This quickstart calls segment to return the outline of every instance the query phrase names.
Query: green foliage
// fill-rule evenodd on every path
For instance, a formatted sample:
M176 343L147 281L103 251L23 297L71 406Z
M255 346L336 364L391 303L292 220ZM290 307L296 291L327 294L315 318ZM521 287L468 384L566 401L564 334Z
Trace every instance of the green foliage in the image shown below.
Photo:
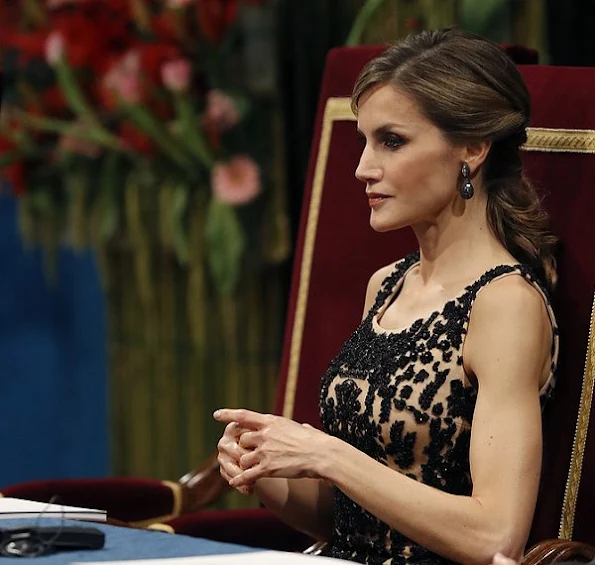
M208 250L208 261L215 278L221 282L223 292L228 293L235 287L238 281L240 272L237 261L244 251L244 240L243 233L234 208L227 204L211 199L208 209L205 231Z

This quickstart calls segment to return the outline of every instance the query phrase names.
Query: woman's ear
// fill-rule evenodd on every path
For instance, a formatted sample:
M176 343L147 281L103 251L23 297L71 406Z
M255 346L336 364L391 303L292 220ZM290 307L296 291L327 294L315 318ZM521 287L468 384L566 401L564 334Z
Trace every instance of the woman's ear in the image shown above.
M471 177L475 175L477 171L487 158L492 144L491 141L482 141L480 142L476 142L465 145L463 149L463 161L467 163L470 169Z

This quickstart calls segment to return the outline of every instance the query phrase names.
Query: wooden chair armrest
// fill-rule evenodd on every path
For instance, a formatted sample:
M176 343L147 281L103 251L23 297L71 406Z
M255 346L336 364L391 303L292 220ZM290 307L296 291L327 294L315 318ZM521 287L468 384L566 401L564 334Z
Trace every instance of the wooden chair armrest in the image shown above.
M327 541L318 541L303 551L303 554L315 555L321 555L324 549L327 545Z
M571 561L587 563L595 559L595 547L585 543L555 539L543 541L532 547L526 554L520 565L547 565L559 563L566 561ZM328 542L320 541L306 549L303 553L313 555L320 555L326 546Z
M581 563L587 563L595 558L595 547L586 543L556 539L551 539L540 542L532 547L527 553L521 563L521 565L549 565L552 563L560 563L564 561L575 561ZM318 541L303 552L308 555L320 555L328 543L324 541Z
M524 565L546 565L559 563L567 561L573 561L582 563L586 563L595 559L595 547L589 544L580 542L556 539L551 539L540 542L532 547L526 554L521 564Z
M186 514L206 508L214 502L223 494L228 491L230 487L220 474L217 458L217 454L215 451L206 461L202 466L186 474L178 480L182 488L182 501L180 515Z

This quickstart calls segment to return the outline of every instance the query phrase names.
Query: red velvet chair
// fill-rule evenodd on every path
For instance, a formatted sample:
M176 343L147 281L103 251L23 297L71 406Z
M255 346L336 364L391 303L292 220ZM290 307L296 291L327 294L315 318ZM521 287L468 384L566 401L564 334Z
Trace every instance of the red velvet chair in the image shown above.
M548 405L544 418L545 447L542 483L530 544L558 537L595 544L595 428L589 417L595 372L595 346L592 313L595 284L595 227L595 130L595 105L591 102L595 86L595 69L560 68L543 66L520 66L533 98L534 112L524 158L530 178L542 188L556 234L561 238L559 261L559 284L553 299L561 331L562 353L555 399ZM357 141L348 97L358 72L380 49L372 47L334 49L329 55L322 88L303 209L288 316L283 363L275 412L319 426L317 403L319 380L332 356L360 320L367 278L375 269L414 249L415 242L410 230L379 235L370 230L363 188L353 175L361 149ZM307 540L285 527L266 509L194 513L168 522L174 531L220 540L289 549L302 548ZM562 558L590 559L595 556L595 549L589 545L554 541L541 544L527 554L526 563L553 563Z
M48 502L52 497L58 496L61 504L102 509L107 511L108 521L113 524L142 527L171 520L181 515L193 513L213 503L226 485L219 475L216 458L214 454L199 468L176 481L171 481L129 477L44 480L32 481L6 486L0 490L0 496L19 498L43 502Z

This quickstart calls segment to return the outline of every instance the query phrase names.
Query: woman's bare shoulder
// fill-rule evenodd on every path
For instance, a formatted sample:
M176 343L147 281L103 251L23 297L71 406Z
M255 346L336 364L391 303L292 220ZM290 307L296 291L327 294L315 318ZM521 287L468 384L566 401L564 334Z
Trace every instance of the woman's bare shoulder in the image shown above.
M540 320L547 324L548 318L544 297L537 287L521 275L512 274L494 281L484 287L478 295L473 306L472 314L473 318L483 318L492 319L496 313L503 319L508 319L512 322L518 321L518 316L529 317L536 321Z
M482 289L475 300L471 313L468 334L465 347L465 361L477 376L494 374L500 381L507 379L501 375L513 376L517 373L531 375L528 379L539 378L549 365L549 357L551 350L551 335L552 329L544 298L537 288L522 276L506 276L491 283ZM527 367L532 367L534 371L527 371Z

